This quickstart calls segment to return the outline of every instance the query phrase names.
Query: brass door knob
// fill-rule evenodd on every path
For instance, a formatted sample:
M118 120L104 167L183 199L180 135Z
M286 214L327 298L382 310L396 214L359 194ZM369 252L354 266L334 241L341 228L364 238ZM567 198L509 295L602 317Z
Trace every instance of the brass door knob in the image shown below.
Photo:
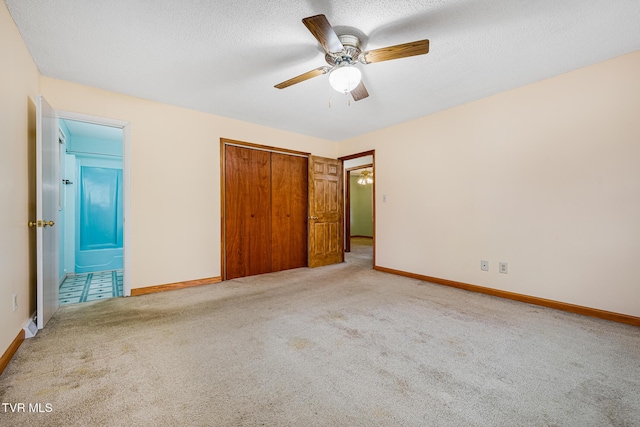
M51 221L44 221L43 224L44 227L48 226L52 226L51 227L55 225L54 221L50 220Z
M29 227L31 228L36 226L37 224L37 222L35 221L29 221L28 224Z

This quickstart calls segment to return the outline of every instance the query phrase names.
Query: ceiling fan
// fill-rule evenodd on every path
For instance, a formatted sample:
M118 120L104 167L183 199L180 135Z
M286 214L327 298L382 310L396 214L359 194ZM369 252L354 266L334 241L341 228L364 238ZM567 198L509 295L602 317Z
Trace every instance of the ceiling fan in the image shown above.
M362 51L360 40L354 35L337 35L325 16L321 14L301 19L304 24L318 41L326 53L325 59L329 66L322 66L276 85L275 88L282 89L323 74L330 73L329 79L332 87L336 90L343 93L350 93L354 100L358 101L369 96L367 91L361 79L361 71L356 67L357 63L367 64L425 54L429 53L429 39L421 40L368 51Z

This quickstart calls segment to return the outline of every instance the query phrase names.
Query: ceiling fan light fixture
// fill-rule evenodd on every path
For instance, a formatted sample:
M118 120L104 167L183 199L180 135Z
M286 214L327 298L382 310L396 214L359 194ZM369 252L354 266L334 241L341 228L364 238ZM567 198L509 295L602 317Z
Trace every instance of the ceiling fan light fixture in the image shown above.
M334 90L343 93L350 92L358 86L361 80L361 71L356 67L346 62L339 65L330 72L329 79L330 84Z
M276 89L282 89L328 73L331 87L339 92L351 95L347 98L350 106L350 100L359 101L366 98L370 95L361 79L361 71L354 65L359 64L363 65L427 54L429 50L429 40L427 39L385 47L367 51L363 51L359 37L352 34L343 34L339 37L323 13L302 19L303 23L319 43L325 53L324 58L329 66L320 67L275 85ZM355 28L343 27L353 29L355 33L360 33Z

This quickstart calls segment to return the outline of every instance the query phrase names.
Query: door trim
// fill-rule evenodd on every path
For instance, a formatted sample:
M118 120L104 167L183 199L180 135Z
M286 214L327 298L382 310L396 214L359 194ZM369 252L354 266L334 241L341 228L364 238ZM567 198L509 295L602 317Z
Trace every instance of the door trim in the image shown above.
M294 150L263 145L247 142L222 138L221 139L221 144L230 145L246 148L251 148L259 150L280 153L293 155L297 155L303 157L310 157L311 153Z
M123 296L131 296L131 200L130 182L131 172L131 137L130 122L126 121L60 110L56 110L59 119L65 119L118 128L122 129L123 157L122 155L123 167Z

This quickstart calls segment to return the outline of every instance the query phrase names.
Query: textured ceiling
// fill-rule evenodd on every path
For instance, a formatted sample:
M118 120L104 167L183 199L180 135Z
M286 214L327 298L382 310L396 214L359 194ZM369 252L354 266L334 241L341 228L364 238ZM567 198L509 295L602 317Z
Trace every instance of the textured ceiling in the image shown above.
M42 75L286 130L338 141L422 116L546 78L640 49L640 0L457 0L405 1L346 0L334 1L140 0L4 0ZM326 74L282 90L273 85L326 64L318 43L301 22L303 17L324 13L338 34L349 33L360 36L366 50L422 39L430 39L430 54L360 66L370 97L348 105L346 97L330 89Z

